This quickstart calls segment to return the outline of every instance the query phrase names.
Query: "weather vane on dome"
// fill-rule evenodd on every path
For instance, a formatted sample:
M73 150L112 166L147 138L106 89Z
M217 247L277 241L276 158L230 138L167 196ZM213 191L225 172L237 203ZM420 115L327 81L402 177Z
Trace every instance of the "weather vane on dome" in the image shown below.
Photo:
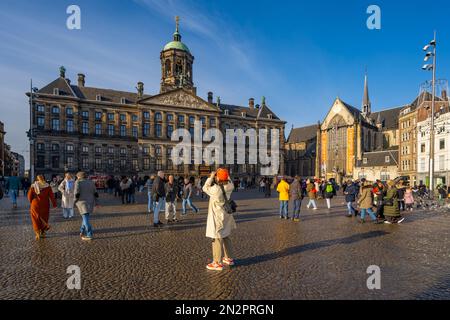
M179 16L177 16L175 17L176 25L176 32L179 32L179 20L180 20Z

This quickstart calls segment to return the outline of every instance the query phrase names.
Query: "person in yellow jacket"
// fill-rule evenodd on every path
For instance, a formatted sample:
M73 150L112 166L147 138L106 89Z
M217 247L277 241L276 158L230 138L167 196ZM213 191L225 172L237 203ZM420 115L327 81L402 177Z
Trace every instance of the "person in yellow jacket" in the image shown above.
M289 192L289 185L286 181L284 176L277 187L277 191L279 194L280 208L279 212L280 216L280 219L289 219L288 212Z

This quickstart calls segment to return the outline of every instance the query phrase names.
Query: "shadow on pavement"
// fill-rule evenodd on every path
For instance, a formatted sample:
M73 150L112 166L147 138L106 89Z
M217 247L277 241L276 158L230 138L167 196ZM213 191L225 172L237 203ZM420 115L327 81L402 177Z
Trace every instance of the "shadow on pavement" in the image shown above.
M238 260L238 263L236 267L247 266L276 259L285 257L291 255L297 254L303 252L341 244L349 244L364 240L383 236L389 234L389 232L383 231L372 231L366 233L358 234L343 238L329 240L325 240L313 243L310 243L298 246L287 248L280 251L262 255L258 256L250 257Z

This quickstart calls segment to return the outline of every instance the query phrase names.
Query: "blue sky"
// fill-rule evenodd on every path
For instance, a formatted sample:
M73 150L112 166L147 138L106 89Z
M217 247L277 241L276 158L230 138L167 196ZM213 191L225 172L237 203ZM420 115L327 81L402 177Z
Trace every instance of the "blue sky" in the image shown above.
M147 0L111 1L97 0L47 1L1 0L0 6L0 120L6 124L6 140L14 149L28 158L28 144L25 134L28 124L28 105L24 92L28 90L30 77L39 89L57 77L59 65L64 65L71 80L76 83L76 73L86 73L86 85L132 91L138 81L144 81L147 94L158 94L160 78L159 54L164 44L171 40L174 29L174 15L181 16L180 29L183 39L195 57L193 73L199 96L206 97L208 91L213 91L215 96L220 96L223 103L246 105L250 96L260 103L262 95L278 116L287 121L286 130L288 135L291 125L301 126L315 123L323 119L336 96L359 108L361 104L365 69L367 68L372 109L377 110L403 105L412 101L418 93L420 83L428 79L431 75L421 70L423 55L421 48L431 39L435 28L438 33L438 78L448 78L450 71L450 4L443 0L427 3L423 1L369 1L359 0L337 1L251 1L219 0L200 1L178 0ZM66 8L72 3L81 7L82 30L70 30L66 29ZM381 7L381 30L369 30L366 26L367 6L375 4Z

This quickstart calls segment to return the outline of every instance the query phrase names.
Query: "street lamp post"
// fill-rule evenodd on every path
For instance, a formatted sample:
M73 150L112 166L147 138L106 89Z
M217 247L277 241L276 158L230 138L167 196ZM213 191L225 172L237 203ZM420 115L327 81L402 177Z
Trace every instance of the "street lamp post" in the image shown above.
M422 49L427 52L425 56L424 61L428 61L431 56L432 58L432 64L425 64L421 69L428 71L432 70L432 100L431 109L430 132L430 141L429 164L429 183L430 195L433 196L434 184L434 145L435 135L434 124L435 102L435 95L436 91L435 87L436 67L436 31L435 31L433 40ZM432 51L426 51L431 47L432 47Z

